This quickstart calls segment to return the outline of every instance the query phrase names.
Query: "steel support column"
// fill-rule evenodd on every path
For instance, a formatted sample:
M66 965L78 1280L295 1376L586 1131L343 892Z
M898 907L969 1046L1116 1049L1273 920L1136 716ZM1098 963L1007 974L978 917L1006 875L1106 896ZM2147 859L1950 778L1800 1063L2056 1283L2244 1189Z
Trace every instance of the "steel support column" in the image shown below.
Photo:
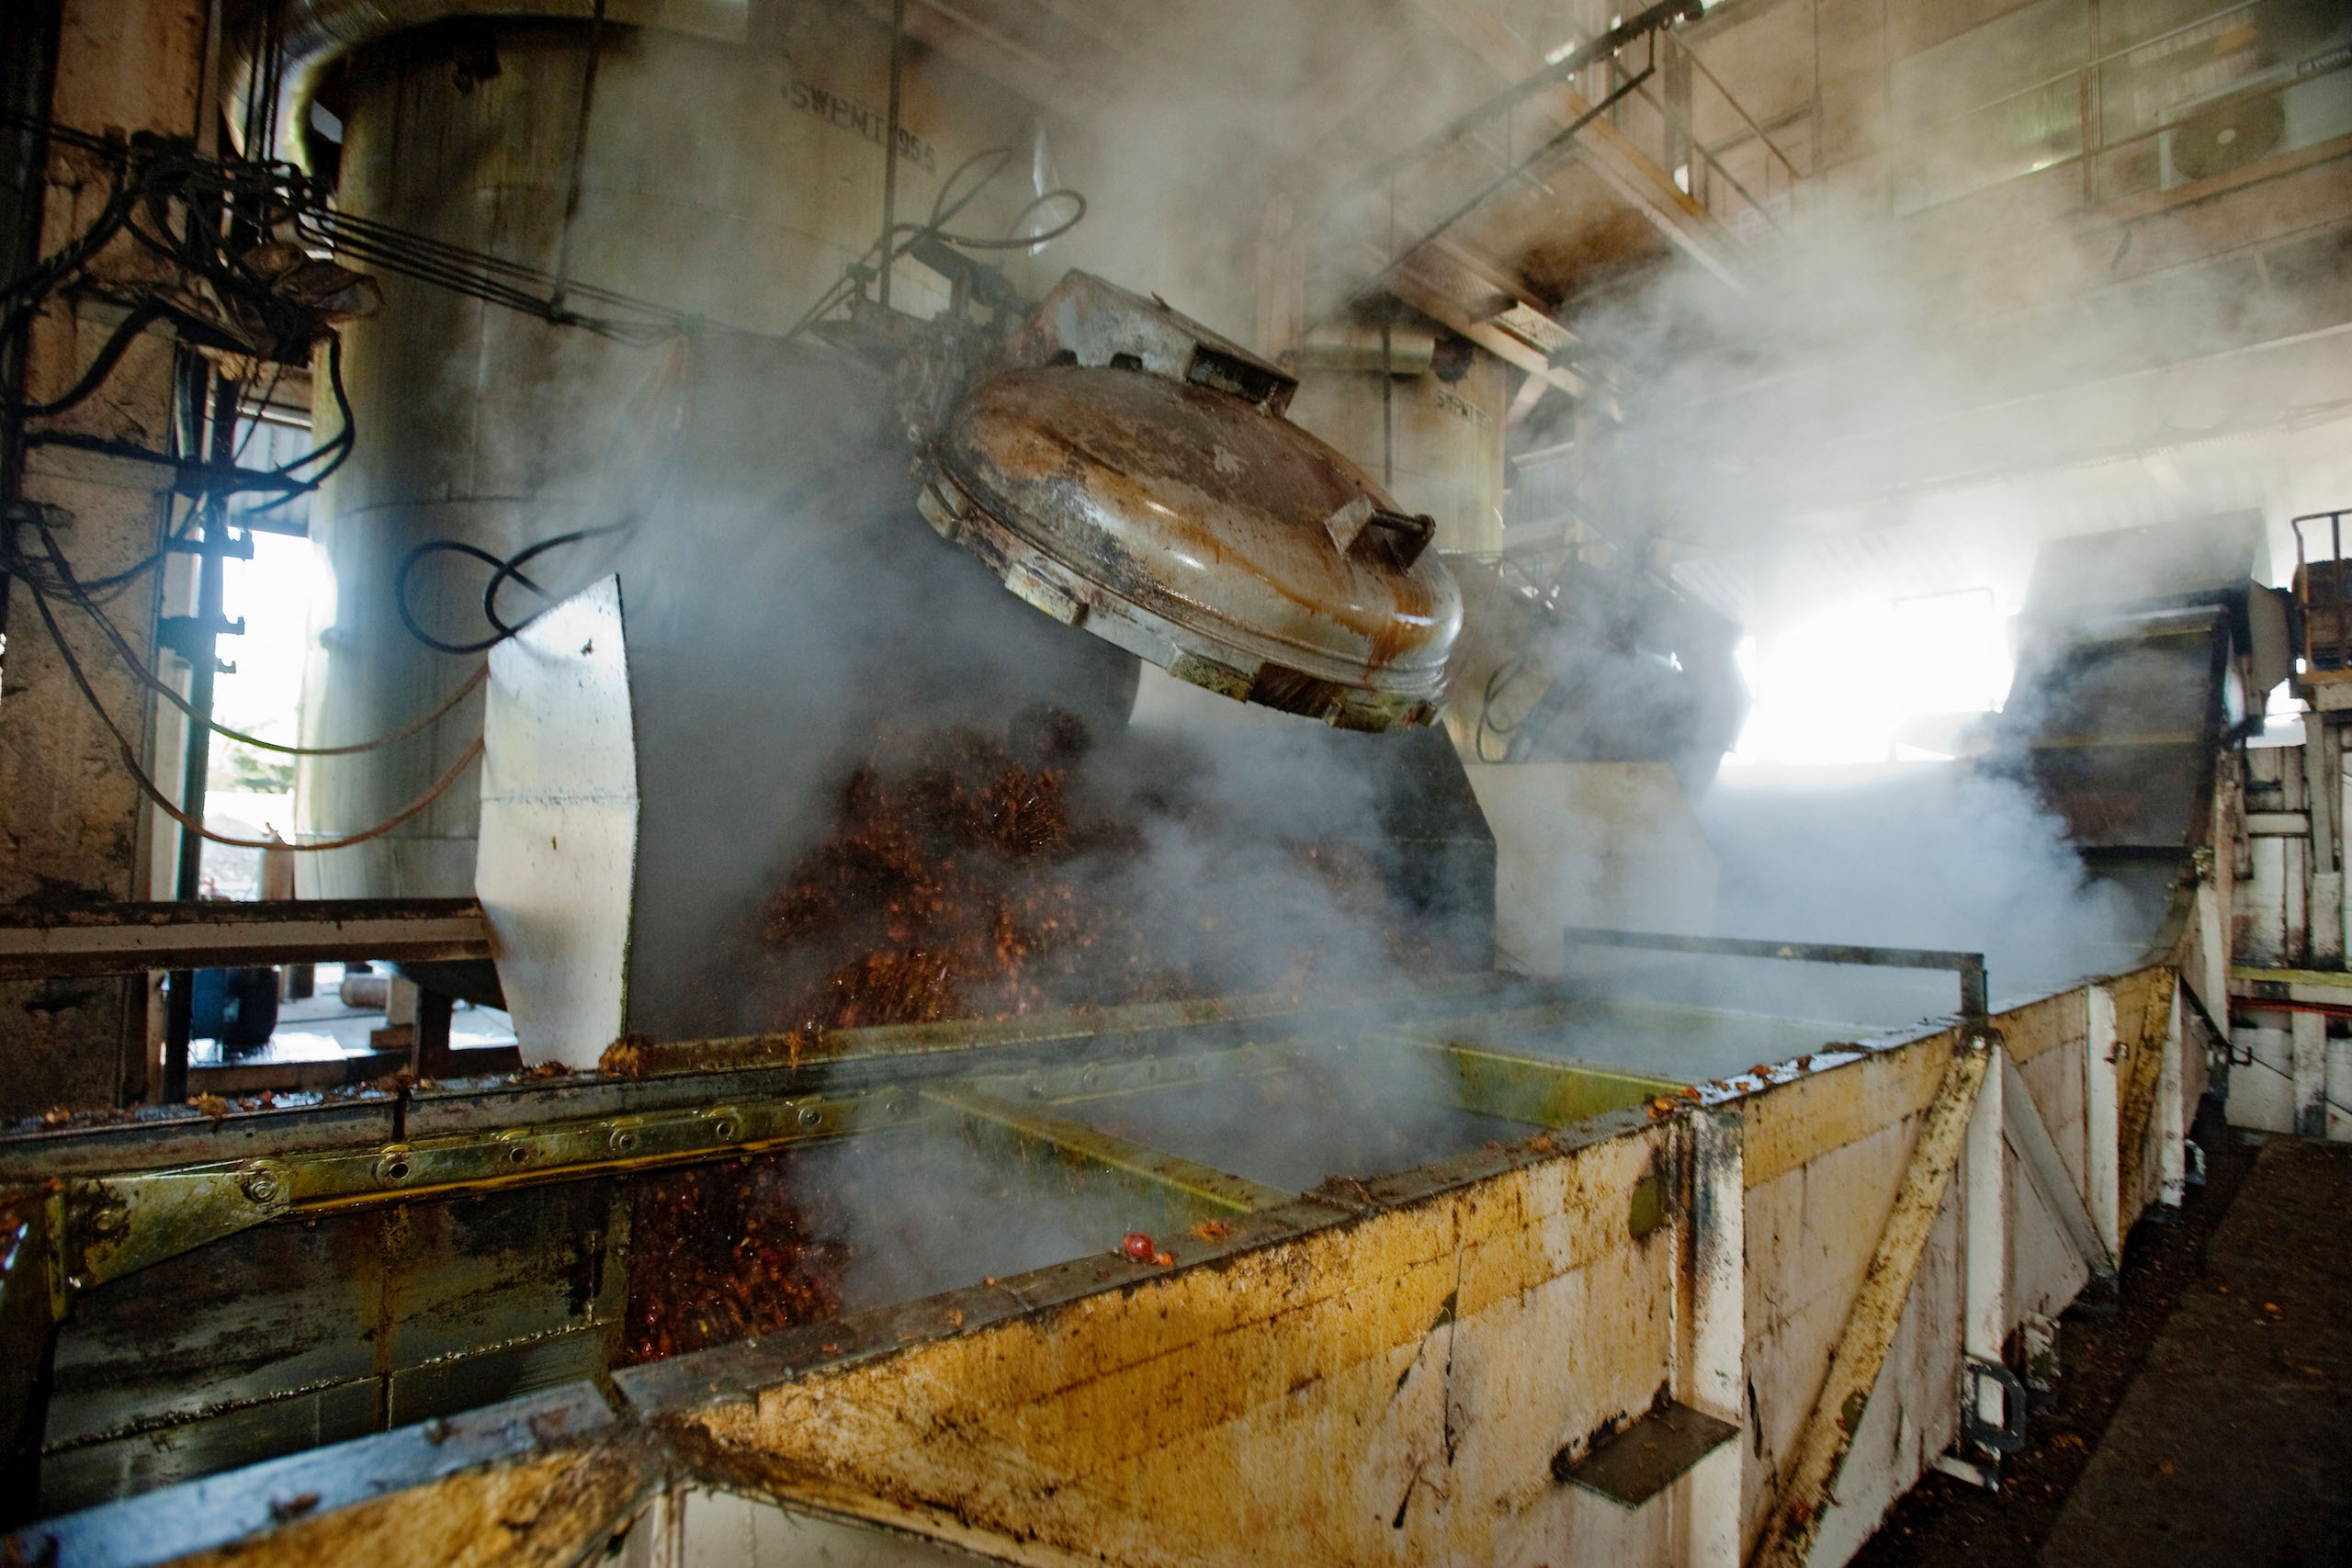
M1968 1125L1963 1159L1963 1284L1962 1346L1965 1361L2001 1363L2007 1330L2009 1197L2004 1133L2004 1106L2007 1076L2014 1072L2003 1046L1989 1046L1989 1059ZM2006 1396L1998 1382L1977 1377L1963 1386L1963 1400L1973 1397L1977 1422L1996 1429L2007 1424Z
M2110 1257L2120 1257L2121 1238L2120 1212L2120 1111L2117 1055L2120 1041L2114 989L2106 986L2095 985L2086 988L2087 1012L2084 1090L2086 1134L2086 1206L2099 1239Z

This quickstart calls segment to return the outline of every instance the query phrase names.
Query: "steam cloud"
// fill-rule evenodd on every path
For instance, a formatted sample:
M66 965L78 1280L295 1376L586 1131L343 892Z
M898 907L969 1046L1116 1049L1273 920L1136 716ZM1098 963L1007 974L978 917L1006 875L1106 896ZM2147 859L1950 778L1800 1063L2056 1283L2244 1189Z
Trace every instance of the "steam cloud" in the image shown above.
M546 576L553 590L616 570L629 615L644 802L631 1022L658 1037L755 1031L772 1023L732 967L746 921L790 865L834 826L841 786L881 734L1003 725L1041 700L1073 707L1108 736L1123 716L1121 657L1013 602L977 562L934 538L915 515L886 389L844 357L806 341L786 355L708 327L692 344L681 470L635 511L657 521ZM1623 420L1593 440L1587 506L1636 556L1663 539L1685 552L1738 549L1758 563L1815 508L1839 433L1951 409L1980 390L1977 369L1938 346L1933 302L1856 231L1823 216L1761 251L1748 294L1681 266L1635 292L1585 302L1576 327L1623 389ZM1330 62L1329 15L1306 6L1263 8L1229 41L1250 57L1230 85L1103 118L1084 139L1046 124L1019 142L1028 167L1055 167L1094 202L1087 225L1012 271L1034 294L1066 266L1087 266L1249 341L1267 214L1294 197L1329 266L1316 298L1336 301L1386 259L1366 213L1315 200L1318 156L1348 127L1302 123L1295 106L1343 97L1367 106L1358 128L1402 92L1430 119L1476 101L1491 81L1432 82L1411 53L1367 46L1345 53L1350 92L1294 93ZM1986 950L2000 995L2018 996L2121 963L2139 914L2086 878L2049 818L2018 787L1952 767L1896 784L1796 795L1716 785L1701 808L1725 870L1718 928L1734 933ZM1373 809L1363 772L1331 749L1289 743L1298 720L1280 719L1104 751L1092 786L1139 828L1134 852L1087 865L1105 899L1143 913L1159 954L1215 989L1261 983L1267 953L1313 952L1318 985L1385 985L1397 969L1379 921L1271 850ZM1931 981L1709 967L1682 974L1714 1006L1889 1023L1951 1008ZM1168 1135L1207 1137L1201 1158L1232 1167L1293 1142L1334 1160L1329 1107L1289 1105L1246 1125L1213 1108L1169 1118ZM1036 1224L1054 1248L1102 1244L1093 1224ZM883 1236L895 1195L859 1211L854 1228ZM1586 707L1618 725L1627 705L1593 693ZM888 1293L879 1252L858 1288ZM616 386L637 385L640 357L615 371ZM729 292L706 277L686 289L695 298ZM943 1156L948 1186L969 1173Z

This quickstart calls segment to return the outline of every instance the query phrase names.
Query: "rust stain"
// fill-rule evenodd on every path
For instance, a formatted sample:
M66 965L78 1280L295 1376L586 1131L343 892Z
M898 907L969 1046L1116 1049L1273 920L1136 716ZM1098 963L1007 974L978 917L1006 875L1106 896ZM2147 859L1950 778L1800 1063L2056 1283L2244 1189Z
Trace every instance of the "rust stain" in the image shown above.
M315 1568L322 1563L364 1563L379 1568L552 1568L601 1558L605 1544L627 1525L639 1500L662 1472L663 1461L648 1442L622 1438L540 1452L517 1461L465 1472L389 1495L323 1512L288 1509L291 1517L260 1537L175 1560L179 1568Z
M2147 1183L2148 1138L2162 1082L2163 1058L2174 998L2175 976L2170 969L2137 973L2115 984L2119 1187L2126 1228L2135 1217Z
M1269 637L1313 664L1340 657L1376 671L1402 662L1419 673L1442 668L1459 617L1440 613L1443 570L1430 562L1405 570L1344 555L1330 543L1323 520L1358 494L1394 504L1348 461L1289 423L1237 405L1226 395L1148 376L1050 367L1001 374L973 392L941 452L964 489L1009 519L1021 536L1113 591L1177 623L1224 635ZM1159 558L1192 558L1225 584L1268 594L1351 640L1352 648L1235 618L1235 608L1185 592ZM1041 520L1043 535L1017 519Z
M924 1530L1023 1562L1058 1562L1072 1554L1136 1563L1389 1561L1401 1528L1408 1562L1488 1560L1522 1513L1578 1506L1547 1480L1550 1457L1569 1438L1648 1399L1671 1357L1674 1249L1634 1246L1623 1230L1623 1193L1653 1163L1670 1129L1643 1129L1452 1191L956 1337L920 1342L875 1362L822 1370L690 1419L706 1451L781 1495ZM1148 1521L1127 1504L1137 1495L1155 1499ZM1408 1378L1424 1355L1431 1376Z

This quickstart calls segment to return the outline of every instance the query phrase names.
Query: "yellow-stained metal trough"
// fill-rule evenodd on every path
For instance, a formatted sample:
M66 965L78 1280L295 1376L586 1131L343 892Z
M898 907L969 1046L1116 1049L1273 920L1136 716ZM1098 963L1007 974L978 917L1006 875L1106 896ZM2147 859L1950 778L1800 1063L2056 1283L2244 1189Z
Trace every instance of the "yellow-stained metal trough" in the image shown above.
M2203 1087L2199 1011L2169 967L2150 968L1907 1039L1820 1048L1761 1074L1688 1086L1545 1056L1544 1042L1590 1049L1594 1012L1551 991L1470 994L1345 1012L1263 1004L1245 1025L1216 1012L1022 1022L954 1050L850 1048L835 1061L768 1068L833 1100L858 1093L856 1063L937 1064L891 1133L822 1129L836 1148L927 1126L1115 1214L1157 1197L1156 1256L1129 1257L1114 1238L1055 1259L577 1382L139 1495L31 1528L17 1544L73 1562L203 1561L234 1544L238 1562L574 1562L611 1548L646 1563L695 1562L737 1528L812 1555L831 1537L772 1510L889 1527L1007 1561L1045 1563L1843 1561L1925 1468L1965 1462L1967 1366L2051 1317L2105 1265L2137 1213L2177 1191L2186 1112ZM1131 1136L1137 1116L1183 1134L1182 1107L1274 1093L1343 1063L1351 1078L1405 1061L1409 1094L1463 1116L1418 1164L1285 1187L1277 1148L1256 1173L1223 1170ZM707 1068L562 1090L577 1104L712 1088ZM1603 1460L1671 1439L1694 1452L1612 1492ZM2058 1167L2029 1179L2004 1148L2031 1142ZM254 1234L300 1232L300 1200ZM456 1122L467 1112L419 1100L410 1116ZM424 1211L424 1194L385 1195L386 1212ZM1474 1137L1499 1112L1510 1135Z

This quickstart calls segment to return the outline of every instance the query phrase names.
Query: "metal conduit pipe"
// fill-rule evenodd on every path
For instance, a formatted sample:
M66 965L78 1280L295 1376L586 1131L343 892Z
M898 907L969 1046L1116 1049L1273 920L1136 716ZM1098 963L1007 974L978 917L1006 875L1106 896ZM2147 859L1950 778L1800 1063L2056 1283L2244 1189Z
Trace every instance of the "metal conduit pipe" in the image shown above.
M302 130L319 84L328 69L354 51L432 24L462 17L493 20L591 21L596 15L595 0L266 0L276 6L275 32L280 58L277 110L277 147L264 152L308 166ZM744 10L717 5L669 6L653 0L616 0L604 7L605 19L615 24L663 29L727 41L742 40ZM250 25L235 28L224 41L223 83L232 136L240 138L262 69L254 53L257 29Z

